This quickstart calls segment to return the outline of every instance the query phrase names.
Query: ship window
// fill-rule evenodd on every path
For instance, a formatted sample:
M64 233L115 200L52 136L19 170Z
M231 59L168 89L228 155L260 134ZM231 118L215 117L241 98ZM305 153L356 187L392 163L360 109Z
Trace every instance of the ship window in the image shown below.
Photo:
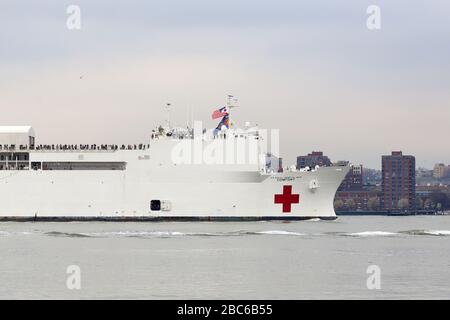
M161 209L161 201L159 200L151 200L150 205L151 212L152 211L160 211Z
M40 170L41 168L41 162L32 162L31 165L32 170Z
M30 148L32 148L33 150L35 142L35 138L31 136L29 136L29 144Z
M126 170L126 162L43 162L43 170Z

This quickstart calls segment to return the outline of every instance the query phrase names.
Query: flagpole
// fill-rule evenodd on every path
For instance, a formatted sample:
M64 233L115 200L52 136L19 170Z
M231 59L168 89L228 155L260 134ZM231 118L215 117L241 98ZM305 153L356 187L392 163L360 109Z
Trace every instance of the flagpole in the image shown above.
M228 95L227 98L227 103L226 105L228 110L229 126L231 127L232 122L231 111L232 106L231 105L231 100L233 97L233 95Z
M171 103L167 103L166 106L167 116L167 120L166 120L168 129L170 132L170 115Z

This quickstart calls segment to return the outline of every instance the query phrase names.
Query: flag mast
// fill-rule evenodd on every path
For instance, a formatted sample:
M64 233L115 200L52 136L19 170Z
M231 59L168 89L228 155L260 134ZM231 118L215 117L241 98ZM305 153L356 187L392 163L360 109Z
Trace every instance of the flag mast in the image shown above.
M229 95L227 96L227 100L226 107L227 105L229 119L230 125L231 126L233 122L232 123L231 113L231 109L237 107L237 105L233 104L237 102L237 100L233 95Z
M167 130L170 131L171 128L170 121L171 104L172 103L166 103L165 110L166 108L167 114L167 118L166 122L167 126Z
M231 119L231 108L237 107L237 105L232 104L238 100L236 99L235 99L233 95L228 95L227 98L225 107L223 107L213 112L212 119L216 119L221 117L222 119L219 124L214 131L214 136L216 136L218 132L222 130L223 126L225 126L228 130L233 125Z

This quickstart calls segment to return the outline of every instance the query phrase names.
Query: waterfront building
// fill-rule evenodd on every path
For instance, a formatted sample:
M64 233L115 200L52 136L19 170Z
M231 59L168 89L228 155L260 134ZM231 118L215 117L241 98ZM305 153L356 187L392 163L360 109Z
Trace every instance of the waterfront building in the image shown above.
M371 186L367 187L363 187L361 190L355 190L337 191L334 202L336 211L345 211L349 212L360 211L378 211L380 208L380 194L379 187Z
M353 165L346 177L340 186L338 190L339 191L359 191L363 189L363 166L361 165Z
M434 165L433 173L433 177L436 179L442 179L447 177L450 176L450 166L448 166L442 163L441 163Z
M415 157L410 155L403 155L401 151L393 151L391 155L386 155L382 156L382 197L381 201L383 209L388 210L414 210L416 205L415 188L416 181L415 166Z
M328 156L326 156L320 151L314 151L305 156L298 156L297 159L297 169L300 169L308 167L313 168L316 166L320 166L321 167L326 166L330 166L333 164L332 163Z

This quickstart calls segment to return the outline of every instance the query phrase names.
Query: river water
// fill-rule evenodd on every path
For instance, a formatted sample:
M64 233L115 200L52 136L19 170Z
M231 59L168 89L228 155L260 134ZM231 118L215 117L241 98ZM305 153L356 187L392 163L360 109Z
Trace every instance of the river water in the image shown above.
M95 222L65 223L0 223L0 298L9 299L270 299L450 299L450 216L366 217L340 217L335 221L263 222L143 222L139 223ZM372 286L368 289L367 280L370 276ZM73 283L79 284L81 289L73 289ZM372 285L379 282L379 289Z

